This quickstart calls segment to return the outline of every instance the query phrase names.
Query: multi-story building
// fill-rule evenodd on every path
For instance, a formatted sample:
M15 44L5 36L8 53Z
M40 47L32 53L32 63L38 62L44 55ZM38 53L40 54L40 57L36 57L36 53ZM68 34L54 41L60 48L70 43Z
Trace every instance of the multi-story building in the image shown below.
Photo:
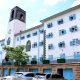
M69 9L56 14L44 19L39 22L43 23L27 30L26 29L26 12L20 8L16 6L11 11L9 22L8 29L6 36L6 38L0 41L0 60L1 58L0 62L5 57L5 53L3 49L2 49L4 45L11 46L11 47L15 47L19 45L24 45L26 46L25 51L31 56L30 59L30 60L35 58L38 62L40 62L42 58L43 54L45 54L46 59L47 59L54 63L53 65L51 64L45 67L45 68L48 67L48 69L44 69L43 72L48 72L52 71L53 72L57 72L57 70L62 73L64 77L68 80L72 79L80 79L79 74L80 68L78 63L74 63L73 65L73 62L80 62L80 34L79 36L80 30L80 5L73 7ZM55 63L58 58L65 58L67 63L63 64L55 64ZM30 65L26 67L30 70L26 70L28 71L32 71L31 70L35 71L36 70L38 71L38 69L37 69L33 69L31 68L35 66L30 66ZM37 65L39 68L39 70L42 70L44 67L40 69L40 65ZM6 69L5 67L4 71L4 75L5 75ZM77 75L78 74L77 78L73 75ZM13 72L12 70L11 73ZM77 72L79 73L74 73ZM29 69L30 67L31 69ZM54 67L54 71L53 69Z
M25 51L27 51L27 53L32 57L30 58L35 58L40 61L41 58L44 52L45 49L45 53L46 59L48 59L52 61L57 59L58 58L75 59L79 59L80 57L80 38L79 34L80 30L80 12L79 14L80 10L80 5L77 6L73 7L69 9L56 14L42 20L41 21L42 24L36 26L27 30L26 29L26 12L20 8L16 6L17 7L14 7L11 11L10 18L9 22L8 29L6 36L6 38L5 39L0 41L0 47L2 48L2 46L7 45L14 47L18 46L19 45L26 45L26 47ZM4 54L1 48L0 54L1 53L3 53L3 54L0 55L4 55ZM4 56L3 57L4 59Z

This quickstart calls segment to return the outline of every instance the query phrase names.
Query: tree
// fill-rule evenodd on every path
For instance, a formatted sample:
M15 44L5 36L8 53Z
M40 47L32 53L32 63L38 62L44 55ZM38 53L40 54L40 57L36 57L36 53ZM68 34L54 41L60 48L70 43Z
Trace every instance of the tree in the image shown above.
M26 59L29 57L27 53L25 51L24 53L25 46L23 45L22 45L15 47L16 48L12 47L6 46L3 48L6 52L5 60L7 61L10 60L16 61L14 62L18 65L21 65L26 64Z

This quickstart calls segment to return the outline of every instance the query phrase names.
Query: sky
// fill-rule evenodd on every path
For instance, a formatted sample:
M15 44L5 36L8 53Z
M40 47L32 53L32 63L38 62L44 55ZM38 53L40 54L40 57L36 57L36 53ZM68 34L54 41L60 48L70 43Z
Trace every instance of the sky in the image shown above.
M0 0L0 40L4 39L7 32L8 25L10 16L11 9L15 7L16 6L18 6L26 11L26 29L28 29L35 26L36 25L40 24L40 20L42 20L50 16L65 10L69 8L77 5L80 4L80 0Z

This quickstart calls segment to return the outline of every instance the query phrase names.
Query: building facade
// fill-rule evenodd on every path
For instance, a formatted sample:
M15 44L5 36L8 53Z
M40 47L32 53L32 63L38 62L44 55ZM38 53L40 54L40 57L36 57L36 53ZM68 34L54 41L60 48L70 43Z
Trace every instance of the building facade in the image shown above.
M25 11L18 7L17 6L15 7L11 10L10 18L8 28L7 35L6 33L6 38L0 41L0 53L1 53L0 55L2 55L2 59L4 59L5 54L3 50L2 49L3 46L6 45L13 47L15 47L19 45L26 45L25 51L31 56L30 60L35 58L37 61L38 59L39 63L42 58L43 53L45 52L45 56L47 60L48 58L50 61L54 61L58 59L59 58L65 58L69 60L72 59L72 60L75 59L79 59L80 57L80 35L79 37L80 29L80 12L79 14L80 10L80 5L76 6L64 11L51 16L42 20L41 21L42 24L36 26L27 30L26 29L26 11Z
M39 64L35 66L36 65L17 66L19 67L12 66L8 66L8 69L7 66L0 66L0 73L3 74L4 76L8 74L13 74L20 66L20 71L23 71L24 68L24 71L38 72L51 73L59 73L65 77L65 79L70 80L78 80L80 79L79 75L80 77L80 34L79 36L80 30L80 5L77 6L73 7L69 9L56 14L44 19L40 21L41 23L40 25L34 26L34 27L27 30L26 29L26 11L16 6L11 11L7 33L5 39L1 40L0 43L0 59L1 63L3 58L4 60L5 54L3 48L5 45L13 47L15 47L19 45L25 45L25 51L31 56L29 60L31 61L31 60L35 59L40 63L42 59L43 54L45 54L45 58L51 61L51 64L45 64L47 65ZM59 64L56 62L58 58L59 60L60 58L64 58L66 59L66 63L63 63ZM2 70L2 73L1 72Z

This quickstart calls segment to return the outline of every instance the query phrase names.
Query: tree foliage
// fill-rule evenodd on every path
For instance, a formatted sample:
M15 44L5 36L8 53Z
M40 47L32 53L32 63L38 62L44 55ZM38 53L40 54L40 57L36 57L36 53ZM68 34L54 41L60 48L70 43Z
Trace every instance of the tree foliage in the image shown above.
M19 45L21 46L13 47L6 46L3 48L6 52L5 60L7 61L10 60L16 61L15 62L19 64L17 65L20 65L24 63L26 64L26 59L29 57L27 53L25 51L24 53L25 46L23 45Z

